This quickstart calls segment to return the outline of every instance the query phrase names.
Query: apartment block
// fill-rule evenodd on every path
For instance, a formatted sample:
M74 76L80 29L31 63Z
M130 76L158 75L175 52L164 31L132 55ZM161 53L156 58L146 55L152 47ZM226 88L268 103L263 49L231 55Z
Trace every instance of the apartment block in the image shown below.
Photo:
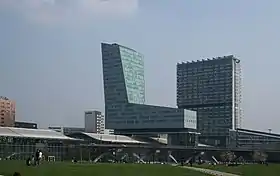
M92 133L97 133L104 134L105 128L105 118L103 114L99 111L86 111L85 114L85 132Z
M13 127L15 122L15 102L11 100L6 97L0 96L0 126L3 127Z

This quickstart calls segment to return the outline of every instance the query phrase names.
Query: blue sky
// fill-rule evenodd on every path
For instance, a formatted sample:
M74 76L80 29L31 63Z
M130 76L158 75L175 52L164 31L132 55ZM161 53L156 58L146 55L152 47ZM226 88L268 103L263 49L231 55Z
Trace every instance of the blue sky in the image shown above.
M280 78L277 76L280 62L278 55L280 39L280 13L278 9L280 1L272 0L267 1L259 0L236 0L232 1L218 0L207 1L203 0L102 0L1 0L0 5L0 94L9 97L17 102L17 119L24 121L36 121L42 128L50 125L83 126L83 112L88 109L99 109L104 111L104 105L100 46L100 42L116 42L134 49L145 55L146 98L148 103L152 104L172 106L176 106L176 62L194 60L232 54L241 59L243 78L243 104L244 114L243 127L264 130L271 128L276 132L280 132L278 106L280 98Z

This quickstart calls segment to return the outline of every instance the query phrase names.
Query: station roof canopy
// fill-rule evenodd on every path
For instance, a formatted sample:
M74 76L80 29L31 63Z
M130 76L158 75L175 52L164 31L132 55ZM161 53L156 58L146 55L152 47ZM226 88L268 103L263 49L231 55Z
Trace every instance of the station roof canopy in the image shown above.
M52 130L42 129L28 129L22 128L4 127L0 127L0 136L13 137L32 138L47 139L66 140L75 140L75 139L68 137L58 132Z
M229 130L232 131L237 131L237 132L251 135L255 135L267 137L271 138L275 138L280 139L280 134L273 133L267 132L258 131L254 130L246 129L238 128L235 130Z
M81 133L87 136L96 140L107 142L116 143L121 143L138 144L143 144L147 142L145 142L136 140L130 137L122 135L103 134L91 133L85 133L83 132Z

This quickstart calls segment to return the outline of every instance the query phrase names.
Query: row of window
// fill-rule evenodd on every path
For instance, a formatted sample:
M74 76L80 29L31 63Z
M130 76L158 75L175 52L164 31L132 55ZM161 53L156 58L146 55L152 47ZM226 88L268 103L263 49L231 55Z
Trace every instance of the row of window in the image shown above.
M161 116L163 115L147 116L136 115L132 116L120 115L110 113L109 115L108 113L107 119L132 119L136 120L137 119L146 120L144 119L149 120L155 120L164 119L169 120L167 119L173 120L177 118L183 119L183 117L178 116L174 115L176 116L165 116L167 115Z
M198 87L196 86L201 87L222 87L220 88L228 87L230 88L233 84L232 85L232 80L215 79L211 80L207 79L208 80L190 80L190 79L187 81L181 80L177 81L177 86L182 87ZM235 85L237 85L236 83Z
M173 119L171 120L165 119L151 120L153 119L147 120L110 120L112 119L108 120L108 123L111 124L144 124L159 123L170 123L179 122L183 122L183 120L181 119Z
M233 76L232 72L228 71L229 72L177 72L177 78L180 79L208 79L221 78L225 79L232 78Z
M187 94L187 92L182 93L178 94L177 98L183 100L188 101L188 99L192 100L193 99L202 99L200 100L206 99L213 100L220 99L218 100L232 99L232 96L225 93L221 94L208 92L191 94Z
M177 70L183 70L198 69L198 70L205 69L220 69L218 68L223 69L231 69L233 68L231 63L229 64L225 63L221 63L211 64L207 63L206 65L205 61L203 64L196 64L196 65L189 63L178 64L177 66Z
M189 79L187 80L177 80L177 85L180 86L188 87L189 86L216 86L214 87L219 86L224 87L229 86L227 87L232 86L232 80L230 79L207 79L201 80L203 79L199 80L195 79L191 80L193 79Z
M219 82L203 83L184 83L186 82L180 83L181 82L177 83L177 90L192 89L196 90L199 89L203 88L224 89L232 89L233 84L231 82L227 83L223 82ZM239 87L237 86L235 85L235 87Z
M280 139L279 138L275 138L266 136L263 136L259 135L261 136L254 135L240 134L238 134L238 138L241 139L250 139L255 140L256 139L261 140L276 139L280 141Z

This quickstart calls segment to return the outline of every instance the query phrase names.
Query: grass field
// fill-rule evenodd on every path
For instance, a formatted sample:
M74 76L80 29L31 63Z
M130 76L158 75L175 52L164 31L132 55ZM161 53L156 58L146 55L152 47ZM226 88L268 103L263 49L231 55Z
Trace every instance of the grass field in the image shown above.
M244 176L279 176L280 174L280 165L272 164L268 165L268 166L256 164L252 165L243 165L230 167L222 165L218 165L214 166L210 165L202 165L197 167L200 167L215 170L225 172L232 173Z
M15 171L19 172L24 176L61 176L65 175L70 176L90 176L94 175L99 176L205 176L204 174L178 167L167 165L151 165L129 164L83 164L61 163L46 163L39 166L34 167L30 167L26 166L24 161L20 162L16 161L0 161L0 175L8 176L12 175Z

